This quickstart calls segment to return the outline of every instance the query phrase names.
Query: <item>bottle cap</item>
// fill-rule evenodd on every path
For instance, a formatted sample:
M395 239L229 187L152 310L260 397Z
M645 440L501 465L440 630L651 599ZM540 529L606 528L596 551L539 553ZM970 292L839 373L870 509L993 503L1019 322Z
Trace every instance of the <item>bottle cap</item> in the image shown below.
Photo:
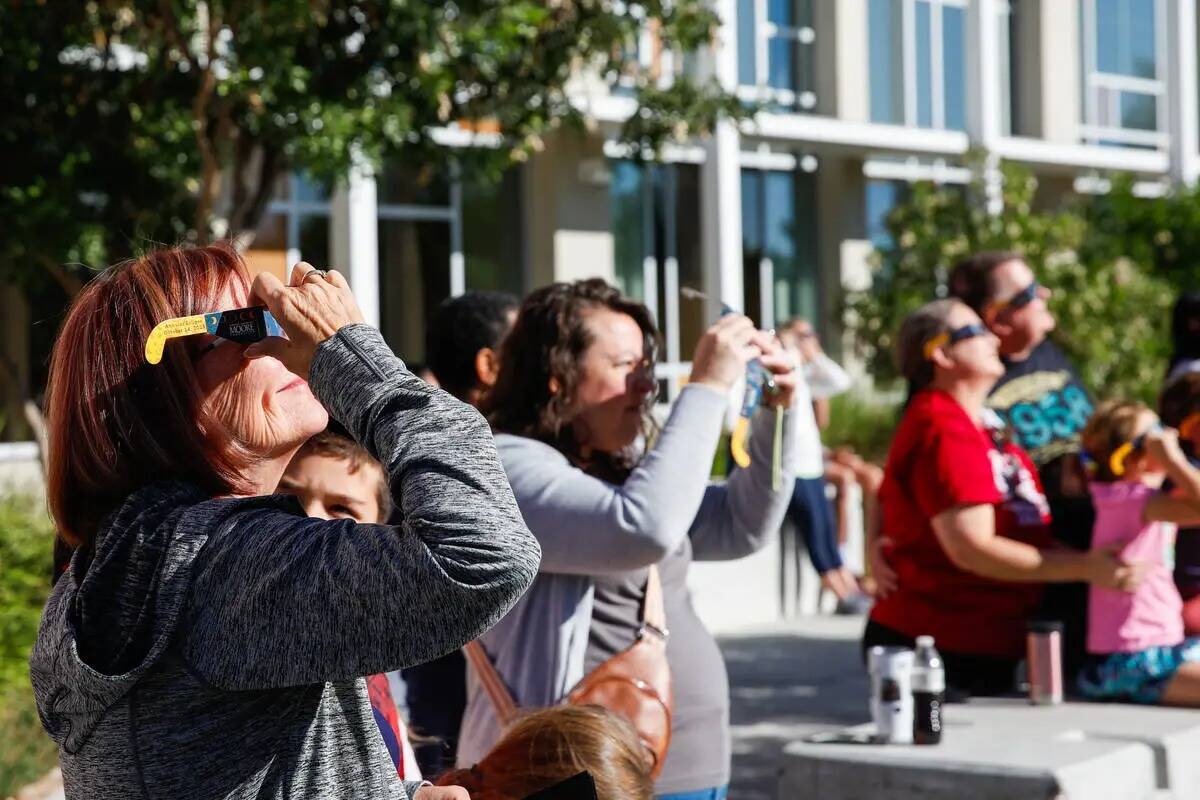
M917 648L934 647L935 640L933 636L925 635L916 637L915 642Z
M1055 620L1032 620L1027 623L1026 628L1028 633L1062 633L1064 628L1063 622Z

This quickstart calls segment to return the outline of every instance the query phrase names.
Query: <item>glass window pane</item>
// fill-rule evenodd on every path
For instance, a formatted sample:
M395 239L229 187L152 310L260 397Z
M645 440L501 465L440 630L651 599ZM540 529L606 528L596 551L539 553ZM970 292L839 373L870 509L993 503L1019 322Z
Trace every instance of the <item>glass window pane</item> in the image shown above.
M741 173L743 284L743 309L752 319L759 320L758 308L760 295L759 286L760 265L764 256L763 239L764 222L763 215L763 171L743 169Z
M782 27L791 27L795 25L793 4L793 0L767 0L767 17L768 21Z
M740 84L750 86L757 85L756 66L756 58L757 48L755 18L755 0L738 0L737 15L738 57L738 78Z
M818 307L813 197L813 177L807 173L779 172L765 172L764 193L766 248L773 267L771 294L776 325L800 315L814 321Z
M893 208L901 201L904 187L902 182L879 180L867 180L866 185L865 212L867 237L877 249L891 246L893 241L887 227L887 218Z
M796 74L794 43L789 39L781 37L772 37L768 44L768 84L771 88L792 91L796 91L797 87L795 78Z
M522 293L523 228L521 211L520 168L507 171L500 182L480 180L467 183L463 191L463 242L467 289L507 291L518 295Z
M929 2L915 2L916 85L917 115L916 124L920 127L933 127L932 107L932 78L931 11Z
M331 187L329 182L316 179L306 174L297 172L294 177L293 184L297 201L304 203L322 203L328 201L331 193Z
M1096 53L1098 71L1147 78L1155 78L1155 0L1095 0L1097 42Z
M901 0L870 0L868 30L870 80L870 115L873 122L904 124L904 102L902 41Z
M756 170L749 170L743 169L741 173L741 193L743 250L759 252L762 248L762 218L761 189L762 173Z
M1120 97L1121 127L1140 130L1152 131L1157 130L1157 102L1155 97L1150 95L1122 92Z
M964 47L965 35L965 10L958 7L943 6L943 65L944 77L943 84L945 128L951 130L966 130L966 125L966 68ZM1001 54L1007 57L1007 44L1002 36ZM1002 80L1007 87L1008 76L1006 67L1002 67ZM1001 32L1008 28L1001 26Z
M378 204L449 206L449 181L444 170L433 166L427 166L416 168L406 164L393 162L386 165L377 179Z
M678 286L703 289L705 285L703 273L700 166L691 164L675 164L674 168L676 181L676 252L678 267ZM707 304L686 298L681 295L678 302L680 358L687 362L693 358L696 341L708 326Z
M449 295L449 269L450 239L449 224L440 221L380 220L378 233L381 292L381 329L390 346L402 359L422 362L425 358L424 333L429 316L439 303Z
M300 217L299 224L299 243L300 258L319 268L326 268L331 264L330 245L330 218L326 215L305 215Z
M647 246L644 240L645 226L644 191L644 170L634 162L625 160L613 160L609 162L612 173L609 188L610 228L614 238L615 275L618 286L625 295L644 300L645 294L643 265Z

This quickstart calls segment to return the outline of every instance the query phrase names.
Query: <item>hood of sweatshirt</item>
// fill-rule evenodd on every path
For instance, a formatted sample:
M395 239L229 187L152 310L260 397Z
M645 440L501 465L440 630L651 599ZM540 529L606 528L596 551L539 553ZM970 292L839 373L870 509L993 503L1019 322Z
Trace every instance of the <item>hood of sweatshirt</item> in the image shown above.
M91 550L77 550L67 571L58 580L45 607L38 636L30 660L32 682L42 725L66 753L77 753L106 713L161 659L176 630L187 599L194 559L213 529L213 502L194 486L178 483L152 485L135 492L102 524ZM205 520L204 525L187 523L191 514ZM239 503L226 501L219 504L232 511Z

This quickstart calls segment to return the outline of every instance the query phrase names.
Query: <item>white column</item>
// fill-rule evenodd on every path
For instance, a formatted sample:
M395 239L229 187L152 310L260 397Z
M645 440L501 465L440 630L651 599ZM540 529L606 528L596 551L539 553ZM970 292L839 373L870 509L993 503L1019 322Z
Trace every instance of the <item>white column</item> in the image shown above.
M452 169L452 179L450 187L450 195L452 214L450 225L450 296L455 297L466 293L465 259L463 237L463 212L462 183L460 171L456 163Z
M351 169L346 185L338 188L332 200L333 234L332 248L336 266L346 274L366 322L378 328L381 321L377 202L377 192L374 174L365 164Z
M741 209L740 196L740 133L733 123L722 121L717 125L713 135L705 146L705 160L701 172L702 219L704 232L703 261L711 307L709 311L714 318L717 313L716 299L740 310L743 304ZM714 74L719 83L730 92L736 89L738 60L736 28L737 0L715 0L715 8L723 23L714 43Z
M997 26L999 21L998 10L995 0L973 0L968 4L966 45L967 55L967 131L973 146L981 148L985 152L984 183L987 211L997 215L1002 209L1002 181L999 169L999 159L993 153L1002 131L999 43Z
M1200 174L1200 126L1198 122L1197 101L1196 6L1194 0L1167 0L1167 25L1168 91L1167 106L1169 110L1171 142L1170 148L1172 180L1178 184L1193 185Z

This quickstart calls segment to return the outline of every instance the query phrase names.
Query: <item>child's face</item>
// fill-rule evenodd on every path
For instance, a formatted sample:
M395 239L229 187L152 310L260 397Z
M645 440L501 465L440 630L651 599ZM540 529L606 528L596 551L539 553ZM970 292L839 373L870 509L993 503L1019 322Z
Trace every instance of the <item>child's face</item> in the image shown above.
M353 466L348 460L319 454L307 454L294 459L289 465L277 489L278 493L295 495L308 516L324 519L349 518L361 523L382 523L376 492L382 477L380 468L374 464L364 464L351 473Z

